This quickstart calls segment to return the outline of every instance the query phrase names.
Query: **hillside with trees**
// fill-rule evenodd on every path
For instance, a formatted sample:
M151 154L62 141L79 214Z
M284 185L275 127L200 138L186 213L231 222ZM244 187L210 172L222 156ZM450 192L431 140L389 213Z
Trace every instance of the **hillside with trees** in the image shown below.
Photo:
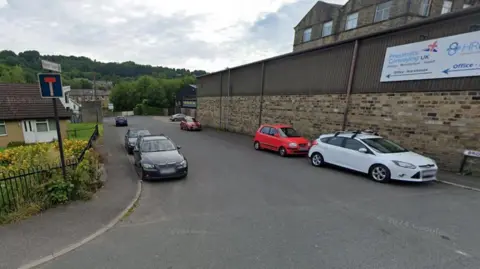
M31 50L18 53L8 50L4 50L0 52L0 82L18 82L35 83L37 78L37 73L42 72L40 58L61 64L62 68L62 77L65 85L69 85L73 88L91 88L91 82L94 78L97 80L112 81L114 84L123 81L133 81L142 76L146 75L161 79L167 79L180 78L186 76L197 76L205 74L207 72L200 70L191 71L186 69L178 69L159 66L143 65L137 64L131 61L120 63L111 62L107 63L97 61L86 57L80 56L46 55L40 55L39 51ZM8 76L15 76L16 81L10 81ZM18 80L18 76L23 76L24 80Z

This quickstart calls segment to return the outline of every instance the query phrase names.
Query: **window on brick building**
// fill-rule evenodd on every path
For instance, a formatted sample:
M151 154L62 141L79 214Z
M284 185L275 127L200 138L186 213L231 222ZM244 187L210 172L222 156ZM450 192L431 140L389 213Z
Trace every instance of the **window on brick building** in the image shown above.
M345 30L348 30L353 29L357 27L358 17L358 13L359 12L348 15L347 18L346 23Z
M420 5L419 14L422 16L429 16L430 8L430 0L422 0L421 4Z
M444 1L443 4L441 14L445 14L451 12L452 6L452 1Z
M307 42L311 40L311 36L312 28L307 28L309 29L305 29L303 33L303 37L302 41L305 42Z
M324 37L328 36L332 34L333 22L334 21L328 21L323 24L322 37Z
M388 1L388 2L383 3L376 6L376 11L375 15L374 22L378 22L386 20L388 20L390 16L390 10L392 5L392 1Z

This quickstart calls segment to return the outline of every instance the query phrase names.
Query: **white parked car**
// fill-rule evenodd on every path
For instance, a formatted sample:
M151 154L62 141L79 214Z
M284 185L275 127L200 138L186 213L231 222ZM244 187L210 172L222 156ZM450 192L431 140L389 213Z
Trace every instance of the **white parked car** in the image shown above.
M312 165L317 167L327 163L368 174L374 180L380 182L387 182L391 179L396 180L420 182L436 180L438 168L434 160L408 150L391 141L384 138L375 133L356 131L354 132L339 132L332 134L325 134L314 140L308 154Z

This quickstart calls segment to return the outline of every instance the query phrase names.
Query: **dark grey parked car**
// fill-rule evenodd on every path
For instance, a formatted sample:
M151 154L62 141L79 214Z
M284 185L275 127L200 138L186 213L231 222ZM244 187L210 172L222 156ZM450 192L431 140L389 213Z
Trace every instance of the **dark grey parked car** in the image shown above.
M124 142L125 148L129 154L133 154L133 150L136 144L138 137L146 135L150 135L150 133L148 130L144 129L137 129L131 128L130 130L129 128L125 136Z
M175 114L170 117L170 121L183 121L185 119L186 115L179 113L181 114Z
M147 136L143 136L138 144L138 146L134 148L134 159L135 165L141 167L141 176L142 180L149 180L173 178L183 178L187 176L188 172L188 164L186 158L178 151L180 147L167 137L163 135L149 135Z

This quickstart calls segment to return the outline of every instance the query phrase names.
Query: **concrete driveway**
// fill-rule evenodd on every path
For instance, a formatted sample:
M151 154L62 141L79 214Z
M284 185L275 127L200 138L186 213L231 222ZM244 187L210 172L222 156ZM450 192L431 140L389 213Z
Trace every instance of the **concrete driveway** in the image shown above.
M360 175L336 169L311 167L305 158L283 158L271 153L254 151L251 139L244 136L208 130L197 132L181 131L178 125L159 118L143 117L130 117L130 127L144 127L153 132L167 134L180 145L189 162L189 175L186 180L146 183L139 205L127 219L105 234L80 248L45 265L40 268L176 268L243 268L247 269L262 268L282 269L287 268L380 268L384 269L443 268L480 268L479 193L435 183L425 184L378 184ZM121 142L127 128L105 127L105 138Z

